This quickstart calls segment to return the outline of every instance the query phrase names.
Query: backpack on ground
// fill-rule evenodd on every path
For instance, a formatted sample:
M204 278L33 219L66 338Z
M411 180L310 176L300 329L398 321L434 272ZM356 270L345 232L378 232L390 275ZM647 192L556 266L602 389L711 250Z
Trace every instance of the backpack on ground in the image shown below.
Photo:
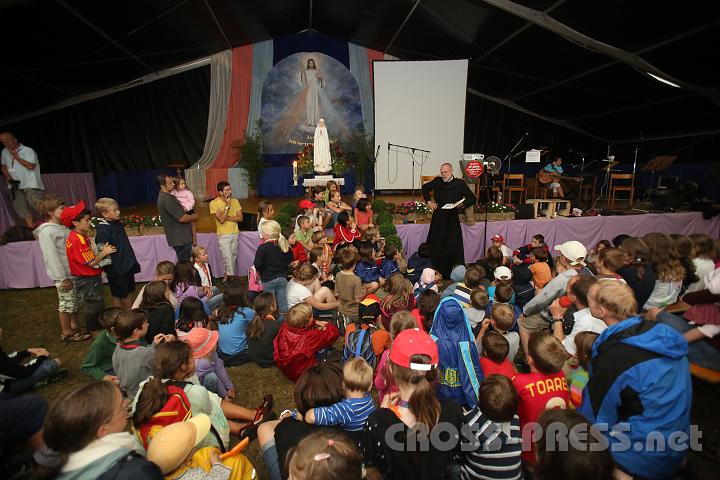
M356 324L357 329L349 333L343 351L343 364L354 357L361 357L365 359L370 366L374 369L377 364L377 358L375 354L371 340L372 335L378 328L369 325L367 329L361 328L360 324Z

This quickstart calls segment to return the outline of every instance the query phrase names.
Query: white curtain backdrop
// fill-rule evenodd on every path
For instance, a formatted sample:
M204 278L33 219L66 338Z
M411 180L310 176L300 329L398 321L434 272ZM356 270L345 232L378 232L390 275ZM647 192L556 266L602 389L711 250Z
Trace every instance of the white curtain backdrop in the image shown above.
M206 198L206 184L205 169L209 167L216 158L222 143L226 121L228 104L231 86L232 66L232 50L226 50L211 56L211 83L207 134L203 154L198 161L185 171L185 176L188 188L192 191L197 200Z

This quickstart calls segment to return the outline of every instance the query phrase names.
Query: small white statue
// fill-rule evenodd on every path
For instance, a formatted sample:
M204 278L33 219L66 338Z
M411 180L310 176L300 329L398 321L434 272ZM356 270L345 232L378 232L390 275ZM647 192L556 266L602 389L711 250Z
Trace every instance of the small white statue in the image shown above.
M315 130L314 139L314 169L316 173L325 174L331 171L332 167L329 138L324 119L320 119Z

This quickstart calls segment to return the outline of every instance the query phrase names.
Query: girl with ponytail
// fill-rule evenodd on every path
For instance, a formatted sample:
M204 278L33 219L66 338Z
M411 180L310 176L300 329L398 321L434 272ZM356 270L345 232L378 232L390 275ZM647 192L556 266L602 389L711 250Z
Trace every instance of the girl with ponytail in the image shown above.
M275 220L268 220L262 224L261 231L263 242L257 249L254 261L254 266L260 276L264 291L274 294L280 314L284 316L287 312L287 278L288 268L293 261L293 256L287 238L281 234L281 227Z
M394 340L389 357L389 365L400 392L384 397L382 408L377 410L368 418L363 444L366 467L376 467L386 479L429 478L447 478L451 476L452 461L460 447L460 432L463 422L462 408L452 400L438 399L434 385L438 375L438 348L432 338L426 333L417 328L401 331ZM441 427L437 432L433 433L433 429Z

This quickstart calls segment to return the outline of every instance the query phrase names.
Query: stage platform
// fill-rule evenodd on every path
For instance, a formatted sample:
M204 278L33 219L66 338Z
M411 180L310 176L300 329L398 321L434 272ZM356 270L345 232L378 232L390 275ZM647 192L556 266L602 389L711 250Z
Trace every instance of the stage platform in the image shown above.
M717 239L720 234L720 216L705 220L700 212L685 212L681 213L647 214L617 216L498 221L488 223L486 230L483 222L472 225L462 225L466 263L472 262L482 257L483 239L501 233L513 249L529 242L534 234L543 234L550 247L569 240L579 240L590 248L602 239L610 239L619 234L639 236L652 232L677 233L706 233ZM45 287L52 286L53 282L48 278L38 241L7 244L0 247L0 289ZM176 261L174 250L168 246L164 235L147 235L130 238L142 271L135 277L138 282L151 281L157 262L164 260ZM260 239L257 232L240 232L237 265L237 274L245 275L253 260ZM404 224L396 226L406 254L414 253L427 236L430 224ZM198 242L209 250L212 269L218 275L223 268L216 236L211 233L199 233Z

